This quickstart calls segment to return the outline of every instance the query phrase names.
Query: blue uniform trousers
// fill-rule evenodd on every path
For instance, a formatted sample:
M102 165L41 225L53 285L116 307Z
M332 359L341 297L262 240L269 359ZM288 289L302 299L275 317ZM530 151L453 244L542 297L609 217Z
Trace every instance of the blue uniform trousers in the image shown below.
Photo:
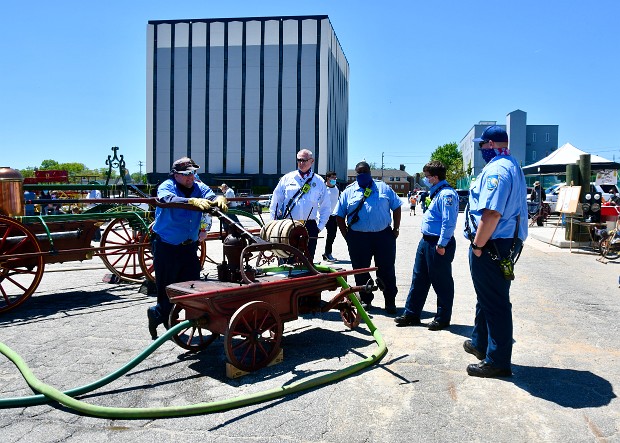
M419 318L427 298L431 284L437 296L437 312L434 319L441 323L450 323L451 319L454 296L454 284L452 273L451 264L455 256L456 244L454 237L450 239L445 248L445 254L441 255L436 252L437 238L431 238L424 236L419 243L414 264L411 285L405 306L405 314Z
M373 257L377 268L376 274L383 282L385 286L383 290L386 308L395 306L395 300L398 290L396 284L395 268L396 250L396 239L391 227L388 227L382 231L376 232L360 232L349 229L347 233L346 240L353 270L371 266L371 261ZM356 285L364 285L371 278L369 273L355 274ZM372 293L361 292L360 296L363 302L370 303L374 297Z
M308 244L309 257L311 262L314 263L314 257L316 249L319 232L318 227L316 220L309 220L304 224L308 232L309 237Z
M152 249L155 275L157 292L157 305L149 308L154 314L153 317L160 323L165 322L167 325L169 315L172 309L172 305L169 300L165 291L166 287L171 284L185 281L196 280L200 279L200 262L197 254L198 242L192 242L186 245L173 245L165 242L155 233L152 240Z
M477 300L474 329L471 336L472 345L480 351L486 353L486 361L496 368L510 369L513 340L513 327L510 297L509 293L511 281L505 279L497 262L491 258L490 253L498 254L492 245L494 242L502 258L508 257L514 239L497 239L489 241L480 258L473 255L471 247L469 253L469 261L473 284L477 295ZM515 246L515 254L522 249L522 241L518 239Z

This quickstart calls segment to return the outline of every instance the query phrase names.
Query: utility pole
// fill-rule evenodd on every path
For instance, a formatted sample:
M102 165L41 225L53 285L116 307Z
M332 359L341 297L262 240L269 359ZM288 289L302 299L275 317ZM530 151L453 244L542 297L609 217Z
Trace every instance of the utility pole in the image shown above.
M142 182L142 169L143 163L144 162L140 161L138 163L140 170L139 168L139 172L140 182Z
M384 152L382 152L382 156L381 169L381 179L383 182L383 178L384 162Z

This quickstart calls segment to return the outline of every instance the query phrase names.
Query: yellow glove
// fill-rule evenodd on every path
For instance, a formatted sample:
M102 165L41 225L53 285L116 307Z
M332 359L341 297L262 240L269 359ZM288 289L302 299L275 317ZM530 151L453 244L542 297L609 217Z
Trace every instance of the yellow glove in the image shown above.
M218 196L212 203L212 204L217 206L222 212L227 212L228 210L227 199L223 196Z
M188 203L204 211L209 209L213 204L210 200L201 198L188 198Z

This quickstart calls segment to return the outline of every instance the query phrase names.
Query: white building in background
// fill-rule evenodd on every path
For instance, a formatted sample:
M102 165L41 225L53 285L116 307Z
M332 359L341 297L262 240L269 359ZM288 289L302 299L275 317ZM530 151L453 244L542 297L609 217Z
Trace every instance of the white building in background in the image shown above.
M527 112L516 110L507 114L506 119L506 124L499 124L508 133L511 155L519 162L522 167L533 163L545 157L558 148L558 125L527 125ZM472 127L460 142L458 148L463 154L463 167L465 171L472 169L470 176L476 176L486 164L478 150L478 146L473 142L474 138L479 137L488 126L498 124L495 121L481 121Z
M151 183L166 177L173 160L188 155L201 166L200 176L208 184L219 184L223 179L243 188L259 185L273 187L281 175L296 168L295 157L298 150L304 148L312 150L315 156L315 171L321 174L334 169L341 178L347 177L347 157L349 65L327 16L301 16L297 17L267 17L149 21L147 28L147 171Z

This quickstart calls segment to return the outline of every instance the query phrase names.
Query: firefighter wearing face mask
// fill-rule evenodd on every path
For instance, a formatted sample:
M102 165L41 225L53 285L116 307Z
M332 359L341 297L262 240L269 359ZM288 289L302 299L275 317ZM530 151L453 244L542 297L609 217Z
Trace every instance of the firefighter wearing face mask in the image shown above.
M334 212L340 232L346 240L353 269L370 267L372 258L378 268L376 274L384 283L383 291L385 302L385 311L389 314L396 314L395 298L397 294L395 271L396 245L401 219L401 200L389 186L381 181L372 179L370 167L367 162L361 162L356 165L357 180L343 191ZM360 292L362 304L366 310L372 309L373 293ZM366 273L355 275L356 285L364 285L371 276Z
M421 228L422 236L417 249L413 269L411 285L403 314L395 318L395 322L400 326L418 326L422 324L420 319L431 285L437 296L437 311L433 320L427 325L429 330L437 331L450 327L454 295L454 283L452 275L452 262L455 256L456 242L453 236L456 226L458 214L458 196L456 192L446 181L446 168L441 162L434 160L425 165L423 169L424 177L424 184L430 188L430 203L427 210L424 214Z
M508 136L505 130L495 125L486 128L480 137L473 140L478 144L483 158L487 164L476 179L470 191L468 207L465 216L465 235L471 242L469 257L471 275L477 298L474 329L470 340L463 342L464 350L482 361L477 364L471 364L466 368L469 376L486 377L511 376L511 359L513 340L513 327L510 297L511 282L514 277L513 268L528 233L528 218L525 177L518 163L510 154L508 147Z

